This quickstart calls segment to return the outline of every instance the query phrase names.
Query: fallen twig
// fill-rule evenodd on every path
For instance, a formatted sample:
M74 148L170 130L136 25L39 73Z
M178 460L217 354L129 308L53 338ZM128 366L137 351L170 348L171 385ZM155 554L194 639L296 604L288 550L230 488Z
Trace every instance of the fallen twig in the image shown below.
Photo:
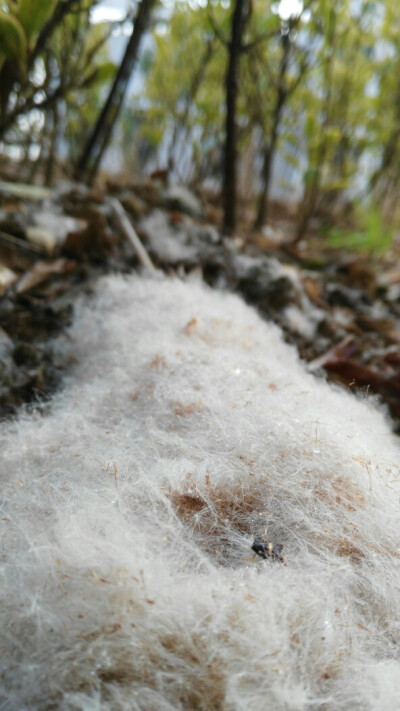
M39 201L52 198L52 189L35 185L5 181L0 181L0 193L13 196L22 200L37 200Z
M123 207L118 199L114 198L109 198L109 203L113 209L121 228L126 236L130 241L134 248L139 261L142 266L150 270L155 272L156 270L147 252L141 242L136 232L130 222Z
M0 231L0 243L5 243L6 245L10 245L17 248L37 254L42 256L46 254L46 250L42 247L38 245L28 241L2 231Z

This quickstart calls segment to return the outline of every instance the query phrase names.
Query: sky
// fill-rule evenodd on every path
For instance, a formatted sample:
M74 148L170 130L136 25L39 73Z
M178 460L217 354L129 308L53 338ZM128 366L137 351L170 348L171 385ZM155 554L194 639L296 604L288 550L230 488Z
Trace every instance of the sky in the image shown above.
M130 4L129 0L103 0L92 10L92 18L94 22L117 21L121 19L125 16L127 8ZM302 0L280 0L278 4L278 11L283 20L288 19L291 15L296 14L301 10L302 4Z
M102 0L92 11L92 21L95 22L117 21L121 19L125 16L128 4L128 0Z

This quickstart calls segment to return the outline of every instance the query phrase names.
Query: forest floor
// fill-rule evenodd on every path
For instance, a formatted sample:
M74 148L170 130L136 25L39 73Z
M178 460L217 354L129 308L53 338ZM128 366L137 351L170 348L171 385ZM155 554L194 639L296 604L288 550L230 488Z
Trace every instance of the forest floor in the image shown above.
M395 430L400 431L400 243L396 238L381 257L369 251L352 252L334 247L323 233L323 221L314 224L312 230L296 247L292 245L293 222L291 213L275 205L268 227L258 232L250 231L245 209L235 237L221 237L218 228L220 212L204 195L202 201L183 187L168 188L154 180L135 181L113 178L102 188L91 188L69 183L52 190L10 183L0 183L0 418L13 416L23 407L42 407L59 385L68 363L54 337L67 333L76 300L83 294L90 294L99 275L114 272L128 273L140 267L136 250L123 229L113 199L119 201L156 268L180 277L203 278L211 287L239 293L266 318L275 321L283 330L287 341L295 345L311 371L336 381L355 392L376 393L386 405L394 421Z

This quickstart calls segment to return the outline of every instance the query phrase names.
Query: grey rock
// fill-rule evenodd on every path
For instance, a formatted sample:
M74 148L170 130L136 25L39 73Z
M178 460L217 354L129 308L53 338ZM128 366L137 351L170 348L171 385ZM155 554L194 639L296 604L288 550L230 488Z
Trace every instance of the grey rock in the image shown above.
M150 253L159 262L165 265L175 266L177 265L194 266L207 260L219 248L213 243L218 237L211 226L198 226L188 217L178 224L174 224L170 222L168 214L160 210L154 210L140 222L140 230L145 235Z
M177 210L193 217L200 218L203 216L203 208L199 200L190 190L183 186L176 185L169 188L163 194L163 203L168 209Z
M43 210L36 213L34 217L34 225L29 226L26 230L27 239L32 242L43 247L49 252L54 251L56 247L60 247L64 242L68 234L82 230L86 226L86 222L78 219L61 214L56 208Z
M257 306L261 312L281 325L285 330L302 338L307 342L312 341L315 336L316 330L325 317L325 313L313 305L306 294L296 269L289 265L283 264L273 258L255 258L245 255L236 255L232 260L233 277L236 282L236 287L245 297L248 302Z

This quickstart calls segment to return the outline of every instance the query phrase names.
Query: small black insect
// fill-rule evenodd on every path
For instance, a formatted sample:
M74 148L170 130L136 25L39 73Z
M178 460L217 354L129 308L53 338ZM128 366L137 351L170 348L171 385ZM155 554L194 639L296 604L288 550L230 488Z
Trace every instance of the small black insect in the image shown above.
M252 550L258 555L265 560L269 559L283 563L287 562L282 554L283 544L276 544L256 538L252 545Z

